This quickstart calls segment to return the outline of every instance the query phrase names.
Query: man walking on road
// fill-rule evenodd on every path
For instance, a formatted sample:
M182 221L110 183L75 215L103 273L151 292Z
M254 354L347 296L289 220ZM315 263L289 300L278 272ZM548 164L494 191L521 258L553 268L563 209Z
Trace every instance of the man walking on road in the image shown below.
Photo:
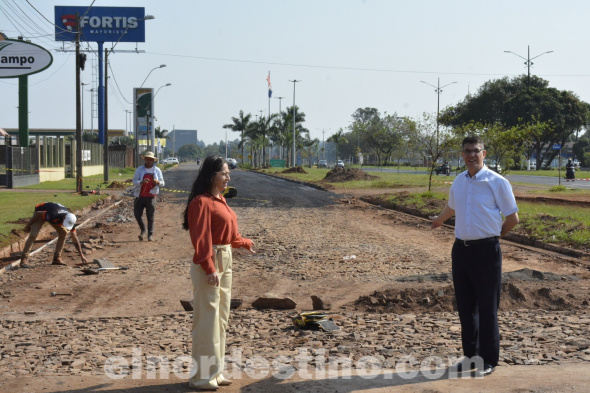
M154 220L156 205L156 199L159 192L159 186L165 185L161 170L154 164L157 159L152 151L147 151L140 157L144 159L144 164L136 169L133 180L135 201L134 202L134 214L140 229L139 241L143 241L146 235L146 228L142 216L145 209L147 218L147 241L153 241L153 236Z
M457 176L450 189L448 204L438 216L432 218L432 228L438 228L448 219L455 215L455 240L452 250L452 276L461 327L462 344L465 357L461 362L451 367L451 371L460 372L470 371L477 365L476 375L482 377L492 373L499 361L500 339L497 314L499 305L501 289L502 259L499 239L507 234L519 222L518 209L510 183L504 177L489 169L483 164L486 153L482 139L477 136L468 136L462 142L462 154L467 170Z
M83 266L88 263L84 255L76 233L76 228L75 224L77 219L75 215L69 211L66 207L58 203L50 202L46 202L36 205L34 214L23 230L29 234L25 244L20 264L20 268L29 268L28 261L29 253L39 233L45 222L47 222L58 232L58 238L53 258L52 265L67 265L61 260L61 255L65 242L68 231L70 232L73 241L81 257Z

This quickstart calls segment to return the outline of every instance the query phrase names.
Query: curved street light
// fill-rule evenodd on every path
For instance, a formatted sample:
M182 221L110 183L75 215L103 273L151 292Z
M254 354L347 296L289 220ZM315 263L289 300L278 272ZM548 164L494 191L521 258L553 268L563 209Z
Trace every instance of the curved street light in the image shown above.
M152 119L151 143L151 146L154 151L155 154L157 155L155 143L155 131L154 122ZM153 97L152 96L151 102L155 102L155 98L159 91L164 87L166 87L171 86L171 82L161 86L156 90L156 92ZM148 122L148 132L150 131L149 124Z
M547 51L540 54L532 58L530 58L530 46L527 46L527 58L524 57L511 51L503 51L506 53L510 53L521 58L525 60L524 64L526 65L528 70L527 84L530 88L530 66L534 64L532 60L541 56L545 54L551 53L554 51Z
M141 89L149 77L152 72L157 69L166 67L166 64L161 64L161 65L152 69L148 74L142 83L140 87Z
M437 86L435 86L429 83L424 81L419 81L422 83L426 84L435 88L435 93L437 93L437 108L436 129L436 143L437 153L438 155L439 137L439 119L440 97L440 93L442 93L442 88L443 88L452 84L459 83L457 82L452 82L448 84L441 87L440 84L440 78L438 78L438 81Z
M135 139L135 153L134 162L135 166L137 166L139 162L139 127L138 123L139 119L137 118L136 117L135 124L136 122ZM155 67L149 72L141 85L139 89L141 89L149 77L150 75L154 70L166 67L166 64L162 64L160 65L161 66ZM137 110L138 102L136 97L135 100L134 106L136 107L136 112ZM149 133L149 129L148 127L148 131Z

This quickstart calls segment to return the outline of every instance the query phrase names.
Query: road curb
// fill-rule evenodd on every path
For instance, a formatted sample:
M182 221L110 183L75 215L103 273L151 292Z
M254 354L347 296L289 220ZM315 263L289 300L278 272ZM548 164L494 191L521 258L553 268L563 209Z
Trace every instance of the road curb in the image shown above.
M584 257L590 260L590 253L578 250L562 247L547 243L542 242L526 236L513 233L509 233L502 239L515 243L556 253L571 257L578 258ZM378 206L385 209L394 210L430 221L429 218L421 214L418 210L402 207L384 207L381 205L377 205L361 196L360 200L373 206ZM324 191L333 191L311 183L292 179L272 174L253 170L254 172L292 182L305 185ZM454 225L448 225L449 227L454 229Z
M321 186L314 183L310 183L303 181L289 178L281 176L274 174L263 172L256 170L250 170L253 172L271 177L272 177L288 181L294 183L303 185L323 191L330 192L332 191Z

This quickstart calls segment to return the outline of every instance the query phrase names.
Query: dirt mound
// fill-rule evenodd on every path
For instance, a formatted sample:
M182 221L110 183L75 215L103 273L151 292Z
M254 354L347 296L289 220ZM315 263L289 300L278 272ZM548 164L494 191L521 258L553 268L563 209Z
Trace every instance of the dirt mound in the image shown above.
M361 296L353 304L354 309L370 312L395 313L400 314L407 313L444 312L456 311L453 286L449 283L452 279L450 273L405 277L398 280L401 284L389 289L375 292L368 296ZM582 309L586 309L590 303L590 294L583 296L573 294L571 288L572 282L579 279L574 276L563 276L526 269L513 272L504 273L500 306L500 310L539 309L558 311ZM554 281L550 285L547 281Z
M126 188L126 185L124 183L116 181L111 182L106 188L111 189L122 189Z
M284 170L280 173L298 173L307 174L307 172L300 166L295 166L297 167L292 167Z
M369 312L377 312L403 314L410 312L415 314L426 312L450 312L456 310L454 302L454 291L452 285L446 285L427 288L393 288L383 291L376 291L372 294L368 296L362 296L354 303L355 308Z
M347 169L339 168L334 168L326 174L325 178L321 181L330 182L342 182L358 180L370 180L377 179L377 176L370 175L366 172L362 170L354 168L345 168Z

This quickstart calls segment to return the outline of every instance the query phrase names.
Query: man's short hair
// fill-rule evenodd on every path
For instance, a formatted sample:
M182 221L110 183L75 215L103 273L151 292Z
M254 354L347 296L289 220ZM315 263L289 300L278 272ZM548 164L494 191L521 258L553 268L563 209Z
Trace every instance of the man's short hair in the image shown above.
M462 147L466 145L467 144L481 144L483 149L484 144L482 138L476 135L469 135L463 139L462 146Z

